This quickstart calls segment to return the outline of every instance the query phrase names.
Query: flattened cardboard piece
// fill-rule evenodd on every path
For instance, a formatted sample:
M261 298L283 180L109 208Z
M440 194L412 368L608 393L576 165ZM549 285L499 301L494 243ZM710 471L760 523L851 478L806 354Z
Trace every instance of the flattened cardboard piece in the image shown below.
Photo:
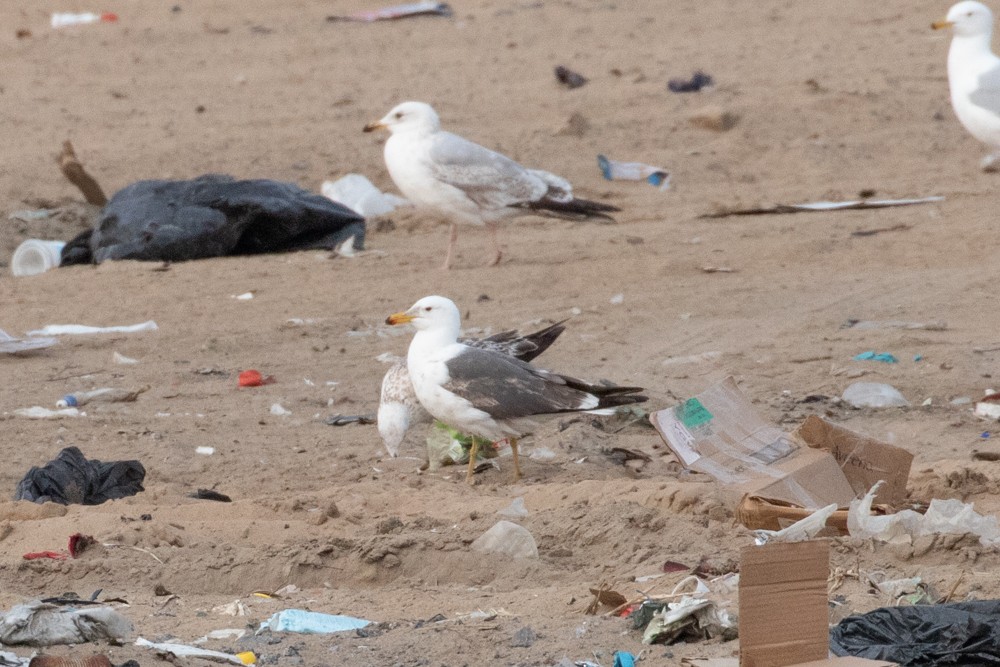
M739 588L740 667L782 667L808 661L823 661L828 657L829 645L827 582L829 571L829 543L825 538L801 542L775 543L742 548Z
M846 507L854 498L855 492L834 458L829 452L805 446L757 415L746 396L740 391L733 378L729 378L677 406L652 413L649 419L679 460L688 468L711 475L722 484L721 491L735 507L746 494L781 500L810 509L817 509L833 503Z
M863 496L877 481L884 480L885 484L878 491L875 498L877 503L899 507L906 499L906 486L913 458L912 454L904 449L877 440L811 415L792 434L793 439L800 440L809 446L826 450L832 454L842 469L856 496Z
M805 663L799 663L787 667L899 667L897 663L873 660L849 656L835 657L820 661L812 661ZM682 658L681 665L689 667L739 667L739 658Z
M867 659L858 657L848 656L841 656L819 661L812 661L804 663L799 663L789 667L899 667L898 663Z

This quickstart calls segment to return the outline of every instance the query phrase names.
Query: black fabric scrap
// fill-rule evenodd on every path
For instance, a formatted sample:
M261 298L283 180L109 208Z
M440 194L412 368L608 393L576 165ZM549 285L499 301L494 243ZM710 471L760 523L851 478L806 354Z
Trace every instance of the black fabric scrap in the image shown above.
M70 446L62 450L55 459L41 467L32 467L18 485L13 499L42 503L50 501L65 505L74 504L97 505L110 500L132 496L144 490L142 483L146 474L142 464L136 460L105 462L87 459L77 447Z
M154 180L138 181L117 192L102 211L95 227L74 238L63 248L61 265L96 263L111 259L126 259L175 262L221 256L269 253L311 249L332 249L352 237L354 250L363 249L365 227L364 218L350 209L323 196L309 192L293 184L264 179L236 180L230 176L213 174L182 181Z

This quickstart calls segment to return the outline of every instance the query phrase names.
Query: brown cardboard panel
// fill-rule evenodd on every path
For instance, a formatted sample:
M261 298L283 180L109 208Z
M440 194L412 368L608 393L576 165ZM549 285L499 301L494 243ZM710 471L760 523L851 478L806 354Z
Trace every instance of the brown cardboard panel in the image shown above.
M827 659L829 640L827 598L827 579L829 571L829 544L827 540L812 540L803 542L767 544L763 546L753 546L742 548L739 593L740 667L781 667L811 660Z
M811 447L820 448L831 453L837 461L857 496L866 494L874 484L881 480L886 482L876 494L876 502L898 507L906 498L906 485L913 458L912 454L904 449L877 440L834 424L814 415L807 418L792 434L793 438L799 439Z

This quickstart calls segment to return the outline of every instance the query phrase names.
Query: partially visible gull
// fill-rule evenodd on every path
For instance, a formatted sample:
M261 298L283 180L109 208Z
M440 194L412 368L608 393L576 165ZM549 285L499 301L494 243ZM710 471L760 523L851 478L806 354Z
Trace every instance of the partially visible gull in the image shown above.
M433 421L430 414L422 407L416 397L407 367L405 358L395 357L383 378L377 420L378 430L391 457L395 457L408 429L411 425ZM504 331L482 339L468 338L459 341L471 347L499 352L527 362L542 354L559 336L565 329L562 321L530 334L522 336L515 330Z
M498 222L506 218L533 213L573 219L596 218L614 222L608 213L620 210L612 205L574 198L571 183L556 175L545 171L526 168L507 157L449 132L441 131L438 113L427 103L409 101L399 104L380 120L366 125L364 132L387 128L391 134L384 147L385 163L391 177L404 196L416 204L439 212L451 221L449 242L444 264L445 269L449 268L457 235L457 222L487 226L495 252L491 265L498 264L502 256L496 235Z
M496 441L508 438L514 455L515 479L521 478L517 446L519 438L532 430L535 417L570 412L589 412L608 413L613 407L645 401L646 397L638 394L642 388L595 385L567 376L534 367L528 363L495 351L478 349L459 342L460 312L452 301L442 296L429 296L418 300L409 310L390 315L386 321L390 326L411 322L417 330L407 353L407 366L418 401L433 417L462 432ZM476 458L477 442L474 438L467 480L471 484Z
M993 29L993 15L989 8L980 2L967 0L951 6L945 20L936 22L931 26L936 29L950 28L954 31L948 57L947 67L952 106L962 125L977 139L991 147L994 152L986 157L980 164L985 171L1000 171L1000 100L1000 59L991 50L991 41Z

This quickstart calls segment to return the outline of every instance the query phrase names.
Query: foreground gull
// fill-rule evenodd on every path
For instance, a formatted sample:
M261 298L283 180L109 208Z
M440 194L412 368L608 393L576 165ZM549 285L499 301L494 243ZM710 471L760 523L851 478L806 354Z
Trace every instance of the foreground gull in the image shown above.
M978 2L967 0L952 6L945 20L933 23L933 29L952 28L953 37L949 51L947 67L952 106L960 122L975 138L990 146L995 152L984 159L981 166L986 171L1000 170L1000 127L1000 59L991 52L991 40L993 28L993 15L989 8Z
M452 301L442 296L428 296L419 300L409 310L388 316L386 323L393 325L411 322L417 330L408 350L407 366L416 396L423 407L435 418L463 432L494 440L509 439L514 458L515 479L520 479L517 440L534 427L533 417L570 412L606 412L608 408L645 401L647 397L637 394L642 388L593 385L574 378L538 368L502 353L475 348L459 342L460 312ZM477 445L474 439L466 481L471 483L475 465Z
M432 421L431 417L422 407L416 397L405 360L397 357L383 378L376 425L390 456L395 457L410 425ZM481 339L460 339L462 343L472 347L498 352L527 362L542 354L559 336L564 330L563 322L559 322L541 330L522 336L515 330L506 331Z
M441 129L438 115L429 104L409 101L399 104L380 120L366 125L364 132L387 128L391 134L385 145L384 158L391 177L404 196L416 204L439 212L452 221L444 268L449 268L457 235L457 222L487 226L496 253L491 265L497 264L502 256L496 235L496 225L502 219L532 213L575 219L595 218L613 221L608 213L620 210L611 205L574 198L571 183L547 171L528 169L507 157Z

